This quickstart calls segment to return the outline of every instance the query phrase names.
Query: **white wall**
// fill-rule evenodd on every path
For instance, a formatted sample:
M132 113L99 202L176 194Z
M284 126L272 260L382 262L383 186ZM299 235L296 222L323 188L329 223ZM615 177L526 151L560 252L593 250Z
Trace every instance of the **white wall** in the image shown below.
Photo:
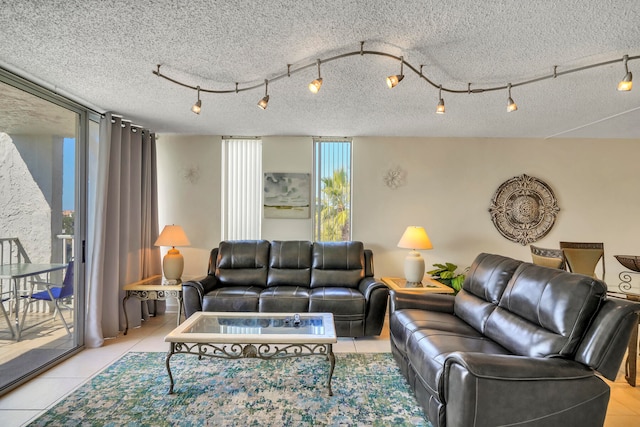
M555 193L561 210L550 233L534 244L557 249L559 240L578 241L601 241L605 243L607 273L606 278L610 286L617 286L621 266L612 255L619 254L640 255L640 202L636 196L638 184L637 164L640 157L640 140L505 139L356 137L354 143L353 240L361 240L374 251L376 276L401 275L406 251L395 246L407 224L425 226L434 246L433 250L423 252L428 268L435 262L453 262L464 268L481 252L497 253L530 261L529 248L505 239L494 227L488 210L493 194L501 183L522 173L544 180ZM217 245L220 236L219 193L220 137L167 136L162 135L158 143L159 170L171 176L159 178L161 224L174 222L183 225L194 246L183 250L186 260L185 277L205 274L207 252ZM268 172L312 172L312 137L269 137L263 139L263 171ZM268 239L311 239L311 220L268 219L263 222L263 238ZM385 171L398 165L407 172L406 185L393 190L383 183ZM194 185L179 177L180 169L193 164L202 164L200 181Z
M313 169L313 140L309 137L264 137L263 142L263 172L312 173ZM269 240L312 240L312 221L311 217L307 219L294 219L288 220L268 218L263 218L262 229L262 238Z
M218 245L221 237L220 216L220 174L221 138L216 136L193 136L165 134L158 136L157 145L159 215L160 230L167 224L181 225L190 241L191 246L178 248L185 258L185 266L182 280L186 280L206 275L210 250ZM162 248L164 256L168 248Z

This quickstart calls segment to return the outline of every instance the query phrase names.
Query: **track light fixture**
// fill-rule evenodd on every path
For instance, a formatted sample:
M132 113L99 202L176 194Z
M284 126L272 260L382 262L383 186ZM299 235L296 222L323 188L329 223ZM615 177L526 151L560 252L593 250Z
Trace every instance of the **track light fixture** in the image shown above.
M507 112L512 112L517 110L518 108L516 104L513 100L511 96L511 88L512 86L510 82L508 85L508 93L509 93L508 97L507 108Z
M440 85L439 90L439 101L436 109L436 113L439 114L445 114L445 105L444 101L442 97L442 85Z
M269 81L273 82L289 76L293 73L307 69L315 64L318 68L318 78L308 86L311 91L317 94L322 84L322 79L320 73L320 64L342 59L352 56L376 55L400 61L400 74L387 77L387 85L391 88L395 87L404 77L403 73L405 62L403 56L397 56L388 52L364 49L364 41L361 41L358 50L342 53L323 59L318 59L314 62L303 64L294 68L289 63L285 73L274 75L263 83L251 83L241 88L236 81L235 88L221 89L201 89L200 86L195 86L184 83L167 76L160 71L160 63L152 73L173 83L198 92L198 101L191 109L197 114L201 106L199 91L216 94L222 94L237 93L256 89L265 84L265 95L258 104L262 109L266 109L269 99L267 86ZM632 74L628 69L627 61L640 59L640 55L624 55L624 57L569 69L558 71L558 66L554 66L552 73L527 80L515 82L512 86L523 86L594 68L608 66L623 60L626 74L618 86L618 90L629 91L632 87ZM442 91L452 94L480 94L494 91L509 90L508 105L508 112L517 111L517 106L511 96L511 84L500 86L474 87L472 90L469 82L467 87L458 89L444 87L429 79L427 75L423 74L423 66L417 68L407 62L406 65L423 81L435 88L439 89L439 102L436 113L444 112L444 101L442 97Z
M318 93L322 85L323 81L320 71L320 65L321 61L319 58L317 61L318 74L318 78L312 81L308 86L309 90L314 94Z
M386 82L389 88L394 88L404 77L403 73L403 69L404 61L402 55L400 58L401 64L400 73L401 74L388 76L386 79Z
M628 69L628 64L627 66L628 59L628 55L624 55L623 59L624 63L625 71L625 75L622 81L619 82L617 88L618 91L631 91L632 87L632 74Z
M198 115L200 114L201 110L202 103L200 97L200 86L197 86L197 100L195 104L191 107L192 112Z
M259 101L257 105L262 109L264 110L267 108L269 100L268 89L268 80L265 79L265 83L264 81L265 87L265 96Z

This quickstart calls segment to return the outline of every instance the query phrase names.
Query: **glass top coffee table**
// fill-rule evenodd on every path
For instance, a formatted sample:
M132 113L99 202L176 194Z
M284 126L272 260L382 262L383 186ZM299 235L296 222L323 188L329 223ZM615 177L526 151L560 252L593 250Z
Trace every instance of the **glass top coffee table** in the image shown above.
M169 394L173 393L174 382L170 367L170 359L175 354L196 354L200 360L204 357L232 359L246 358L275 359L310 356L324 356L329 360L330 366L327 385L329 395L333 395L331 387L331 379L336 364L332 346L337 341L332 313L274 313L196 312L164 338L171 345L166 357L166 367L170 381Z

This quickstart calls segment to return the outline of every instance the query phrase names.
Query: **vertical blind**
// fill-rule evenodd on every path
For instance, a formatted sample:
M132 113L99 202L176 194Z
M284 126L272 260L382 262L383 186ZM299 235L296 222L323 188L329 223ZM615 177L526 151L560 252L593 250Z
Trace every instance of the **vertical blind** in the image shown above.
M222 140L222 236L223 240L256 239L261 238L262 198L262 141L258 139L230 139Z

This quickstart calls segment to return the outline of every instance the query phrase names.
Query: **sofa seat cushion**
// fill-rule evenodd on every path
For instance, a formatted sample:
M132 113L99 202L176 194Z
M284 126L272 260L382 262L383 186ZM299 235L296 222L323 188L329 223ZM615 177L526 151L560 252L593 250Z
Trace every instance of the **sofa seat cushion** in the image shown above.
M232 311L245 312L258 312L260 292L264 289L259 286L241 286L217 288L204 295L202 302L202 310L212 312L228 312Z
M390 319L390 334L396 346L404 353L406 353L406 346L408 338L418 329L431 329L446 332L450 332L461 335L480 338L481 334L459 318L449 313L421 310L423 309L403 309L396 312Z
M260 312L303 313L308 312L309 306L309 290L307 287L295 286L274 286L263 290L260 294L259 307Z
M444 385L442 376L444 364L448 355L454 352L474 352L488 354L498 354L511 355L511 352L488 338L480 336L472 336L434 329L418 329L409 336L407 343L407 358L416 373L418 378L426 389L441 402L445 403L443 399L444 393Z
M324 288L316 288L310 290L309 299L309 312L326 312L333 313L335 320L360 320L364 319L366 302L363 294L356 289L349 288L329 287Z

